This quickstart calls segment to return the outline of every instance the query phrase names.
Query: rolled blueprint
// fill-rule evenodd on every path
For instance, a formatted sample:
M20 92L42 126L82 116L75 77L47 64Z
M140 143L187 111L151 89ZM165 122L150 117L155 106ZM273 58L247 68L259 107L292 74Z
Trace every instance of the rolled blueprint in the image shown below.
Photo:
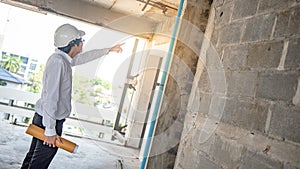
M61 137L60 136L62 143L61 143L57 140L56 139L55 146L56 146L71 153L76 153L78 148L78 145L68 140ZM33 124L30 124L26 131L26 133L34 137L43 141L44 141L45 137L44 133L44 129L41 128Z

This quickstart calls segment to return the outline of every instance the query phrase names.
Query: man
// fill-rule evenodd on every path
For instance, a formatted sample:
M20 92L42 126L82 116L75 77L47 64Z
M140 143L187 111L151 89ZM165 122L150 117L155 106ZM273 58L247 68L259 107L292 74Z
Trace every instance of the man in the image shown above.
M54 41L54 46L58 48L55 51L49 58L46 65L43 77L43 88L40 99L36 102L36 111L32 123L44 129L45 140L43 141L33 138L31 144L29 151L24 160L21 168L23 169L27 168L34 169L44 169L48 168L58 149L55 145L55 141L57 140L61 142L60 138L64 121L70 115L71 109L72 72L71 67L88 62L103 56L111 52L122 52L121 44L116 45L111 48L92 50L81 54L83 43L82 36L84 36L85 32L77 29L77 28L69 24L64 24L55 30Z

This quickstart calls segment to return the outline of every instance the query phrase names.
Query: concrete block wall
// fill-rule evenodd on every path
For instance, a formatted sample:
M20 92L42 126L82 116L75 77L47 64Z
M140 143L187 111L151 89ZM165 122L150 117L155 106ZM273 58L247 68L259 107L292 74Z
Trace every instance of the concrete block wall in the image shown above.
M203 59L199 60L192 90L190 96L188 110L186 115L180 144L178 149L175 166L176 169L233 169L256 169L260 168L273 169L293 169L300 168L300 65L300 1L296 0L215 0L213 3L205 35L210 41L210 46L202 49L206 55L199 55ZM211 48L215 49L222 66L211 60L212 56ZM223 72L226 85L222 87L220 79L215 72ZM214 102L214 97L225 101L224 106L218 102ZM216 118L216 111L221 118Z

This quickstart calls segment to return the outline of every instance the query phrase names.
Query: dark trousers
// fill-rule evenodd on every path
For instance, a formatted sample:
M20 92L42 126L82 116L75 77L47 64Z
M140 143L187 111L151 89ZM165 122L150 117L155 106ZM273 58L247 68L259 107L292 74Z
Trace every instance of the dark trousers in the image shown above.
M57 147L54 148L47 145L43 145L43 141L40 140L33 137L32 140L29 151L26 156L23 162L21 169L47 169L55 155L58 149ZM42 123L42 118L39 114L35 113L32 123L44 129L46 129L45 128ZM63 124L65 120L64 119L62 120L57 120L56 123L56 132L60 137L62 133Z

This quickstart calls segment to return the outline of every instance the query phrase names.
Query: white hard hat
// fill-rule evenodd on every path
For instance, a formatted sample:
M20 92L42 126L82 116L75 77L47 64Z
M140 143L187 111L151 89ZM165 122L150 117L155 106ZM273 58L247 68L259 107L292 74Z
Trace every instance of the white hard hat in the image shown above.
M81 30L78 30L75 26L68 24L64 24L62 25L56 29L54 36L54 46L57 47L64 47L68 45L72 40L78 39L85 35L85 32Z

